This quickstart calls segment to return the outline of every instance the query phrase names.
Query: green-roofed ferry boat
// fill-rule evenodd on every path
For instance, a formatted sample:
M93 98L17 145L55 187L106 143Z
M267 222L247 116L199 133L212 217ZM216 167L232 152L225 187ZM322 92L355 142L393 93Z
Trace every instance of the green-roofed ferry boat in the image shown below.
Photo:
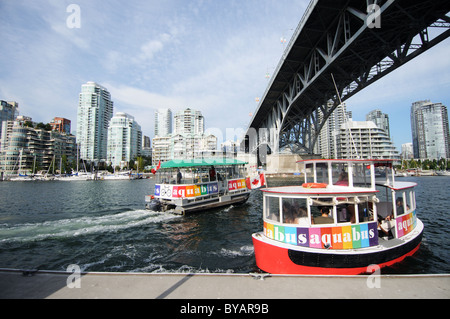
M154 195L148 195L145 199L147 209L155 211L169 211L178 214L183 214L236 204L241 204L246 202L250 194L250 189L246 186L245 162L234 159L227 158L209 159L175 160L165 162L160 164L160 168L156 170L157 179L155 187Z

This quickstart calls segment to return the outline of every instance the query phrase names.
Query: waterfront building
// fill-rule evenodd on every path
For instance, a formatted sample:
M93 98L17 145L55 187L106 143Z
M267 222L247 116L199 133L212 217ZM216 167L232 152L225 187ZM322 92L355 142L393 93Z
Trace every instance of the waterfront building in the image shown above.
M377 109L370 112L366 115L366 121L370 121L374 122L376 126L384 130L389 137L390 137L390 133L389 118L388 114L387 114L380 112L382 111Z
M171 109L158 109L155 113L155 137L164 137L169 136L172 132L172 113Z
M413 102L411 109L411 124L413 143L414 158L423 159L431 159L450 158L450 139L447 107L441 103L433 103L428 100Z
M77 148L75 136L55 131L48 131L38 127L33 123L31 118L23 116L19 116L13 121L8 121L4 122L4 130L5 134L1 138L3 146L0 167L6 174L31 173L41 170L47 171L50 167L54 167L58 171L62 165L70 164L75 161Z
M370 121L347 121L346 123L342 124L338 138L338 157L344 159L398 159L400 158L396 149L386 132Z
M52 130L57 131L63 133L70 134L71 132L71 121L67 119L59 117L55 117L49 124L51 125L52 129Z
M190 159L201 158L206 151L212 151L217 149L217 137L213 135L204 132L204 118L201 112L188 108L184 110L177 112L174 118L174 129L173 133L166 136L155 136L152 143L152 162L155 166L161 159L161 162L176 159Z
M158 136L153 138L152 143L152 165L157 165L159 161L164 162L168 161L172 159L171 152L171 141L172 137L170 136L160 137Z
M122 168L132 160L141 155L142 143L142 134L141 127L135 120L133 116L119 111L111 120L109 124L108 131L107 160L113 167L119 166Z
M402 144L402 147L401 158L406 160L407 159L412 159L414 158L413 149L413 144L411 143L404 143L406 144Z
M108 127L110 121L113 115L113 102L110 94L106 88L94 82L88 82L82 85L79 97L79 102L77 118L77 141L80 147L80 158L89 161L97 161L106 160L107 156L107 149Z

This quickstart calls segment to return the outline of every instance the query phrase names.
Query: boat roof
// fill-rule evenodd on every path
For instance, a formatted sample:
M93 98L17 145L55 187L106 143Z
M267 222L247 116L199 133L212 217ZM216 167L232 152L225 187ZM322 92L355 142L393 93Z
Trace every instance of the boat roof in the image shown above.
M386 187L391 189L395 191L402 190L415 187L416 185L417 187L417 183L413 182L406 182L400 181L402 182L395 181L394 184L387 184L386 182L382 182L376 181L376 185Z
M395 161L392 159L307 159L305 160L300 160L296 162L299 163L311 163L313 162L322 163L337 162L335 163L352 162L357 162L364 163L371 162L383 164L390 164Z
M292 195L332 195L355 194L370 194L377 193L380 191L367 188L357 187L350 187L329 185L325 188L305 188L301 186L285 186L261 189L262 192L267 193L277 194Z
M336 195L353 194L357 195L378 193L380 191L372 189L361 187L352 187L332 185L328 185L327 187L323 188L305 188L301 186L286 186L276 187L261 189L262 192L267 193L277 194L292 195ZM417 183L411 182L396 182L393 184L387 184L384 182L377 182L376 185L377 185L389 188L395 191L399 191L417 186Z
M177 168L200 167L221 166L244 165L249 163L235 159L229 158L213 158L211 159L195 159L173 160L161 163L161 169Z

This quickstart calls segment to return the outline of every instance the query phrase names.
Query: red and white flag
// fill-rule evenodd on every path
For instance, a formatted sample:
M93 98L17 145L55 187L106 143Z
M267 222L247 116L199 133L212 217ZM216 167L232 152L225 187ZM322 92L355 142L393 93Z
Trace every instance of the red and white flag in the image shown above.
M157 166L156 165L156 169L152 169L151 171L153 174L157 174L155 173L160 169L161 165L161 161L159 159L159 162Z
M266 185L265 178L265 174L263 173L260 174L254 177L247 177L246 180L246 185L248 189L256 189L262 187Z

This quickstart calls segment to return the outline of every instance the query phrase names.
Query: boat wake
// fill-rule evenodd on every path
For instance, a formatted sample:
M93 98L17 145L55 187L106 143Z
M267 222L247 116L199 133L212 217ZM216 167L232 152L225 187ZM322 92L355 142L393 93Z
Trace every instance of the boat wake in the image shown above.
M146 210L134 210L115 214L109 214L98 216L87 216L76 218L48 221L40 223L11 225L5 224L0 224L0 243L39 241L49 239L68 238L100 233L115 232L120 230L142 226L155 223L160 223L179 218L182 216L177 215L150 211Z

